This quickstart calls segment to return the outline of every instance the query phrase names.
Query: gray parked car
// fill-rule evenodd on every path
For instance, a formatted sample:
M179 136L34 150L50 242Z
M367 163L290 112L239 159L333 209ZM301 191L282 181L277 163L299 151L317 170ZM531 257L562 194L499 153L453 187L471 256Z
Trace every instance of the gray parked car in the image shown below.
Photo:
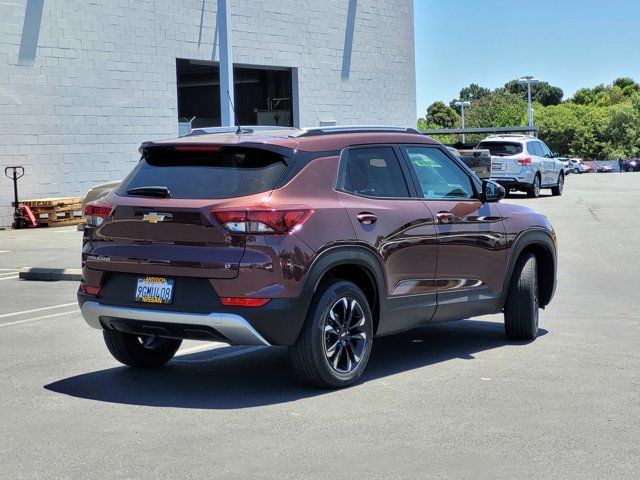
M82 212L84 213L86 204L104 197L107 195L121 183L121 180L116 180L94 186L87 192L83 198L82 203ZM82 230L84 227L84 222L78 225L78 230Z
M492 166L491 180L500 184L508 190L517 190L526 192L529 197L538 197L542 188L550 188L554 196L562 195L565 180L564 165L550 149L541 141L535 137L527 135L493 135L488 137L478 145L477 149L486 149L491 152Z

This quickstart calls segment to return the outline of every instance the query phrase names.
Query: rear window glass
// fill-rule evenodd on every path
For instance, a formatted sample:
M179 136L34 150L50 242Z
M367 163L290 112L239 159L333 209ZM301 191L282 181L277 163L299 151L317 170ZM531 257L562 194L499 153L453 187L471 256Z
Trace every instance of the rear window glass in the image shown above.
M274 188L285 171L287 166L283 156L270 151L254 148L221 147L219 151L176 151L172 149L162 149L150 150L129 175L120 185L116 191L117 195L128 196L127 191L136 188L153 186L166 187L169 191L172 198L195 199L224 199L266 192Z
M495 142L481 142L477 147L477 149L485 149L489 150L492 156L509 156L516 155L522 153L523 149L521 144L512 142Z

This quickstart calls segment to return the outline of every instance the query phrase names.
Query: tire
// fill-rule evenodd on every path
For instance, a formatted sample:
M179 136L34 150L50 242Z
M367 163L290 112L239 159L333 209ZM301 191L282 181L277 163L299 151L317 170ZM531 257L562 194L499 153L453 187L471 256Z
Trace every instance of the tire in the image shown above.
M512 277L504 310L505 332L508 339L513 340L533 340L538 336L539 314L538 290L536 257L532 254L524 254L517 261Z
M574 173L576 174L580 174L581 172L577 167L575 170L574 168Z
M527 196L530 198L538 198L540 193L541 183L541 181L539 173L537 173L532 184L527 191Z
M555 196L561 196L563 192L565 178L563 173L560 173L558 178L558 182L556 186L552 187L552 195Z
M296 343L289 351L292 367L302 382L312 386L324 388L341 388L349 386L357 381L366 367L371 351L373 339L373 320L371 310L366 295L354 284L347 281L334 281L322 284L310 305L304 325ZM349 317L349 311L352 312L351 321L342 321Z
M106 346L113 357L120 362L126 365L137 368L153 368L162 366L172 359L182 343L182 340L154 337L141 336L117 331L103 331L103 336Z

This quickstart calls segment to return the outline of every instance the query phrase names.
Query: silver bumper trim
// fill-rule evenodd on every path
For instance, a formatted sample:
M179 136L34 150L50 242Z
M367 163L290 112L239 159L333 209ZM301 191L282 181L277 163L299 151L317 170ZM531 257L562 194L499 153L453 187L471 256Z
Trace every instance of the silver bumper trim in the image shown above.
M132 308L103 305L98 302L88 301L82 305L81 312L84 319L92 328L103 329L99 317L111 317L132 320L208 326L216 330L234 344L243 345L270 345L243 317L233 314L220 313L200 314Z

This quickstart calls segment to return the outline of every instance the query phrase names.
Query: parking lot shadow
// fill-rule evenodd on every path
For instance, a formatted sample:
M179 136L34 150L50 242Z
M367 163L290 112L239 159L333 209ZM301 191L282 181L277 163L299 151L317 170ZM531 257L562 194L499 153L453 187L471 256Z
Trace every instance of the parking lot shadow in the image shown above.
M284 403L304 398L330 393L330 391L305 387L298 383L289 365L286 349L281 347L241 347L237 346L178 356L163 368L152 370L140 370L124 367L117 367L69 377L44 386L47 390L75 397L114 403L149 406L206 409L235 409ZM467 320L448 324L431 326L391 336L376 338L369 364L360 382L364 382L454 359L473 360L476 353L517 343L507 341L502 323L473 320ZM540 336L548 333L541 329Z

